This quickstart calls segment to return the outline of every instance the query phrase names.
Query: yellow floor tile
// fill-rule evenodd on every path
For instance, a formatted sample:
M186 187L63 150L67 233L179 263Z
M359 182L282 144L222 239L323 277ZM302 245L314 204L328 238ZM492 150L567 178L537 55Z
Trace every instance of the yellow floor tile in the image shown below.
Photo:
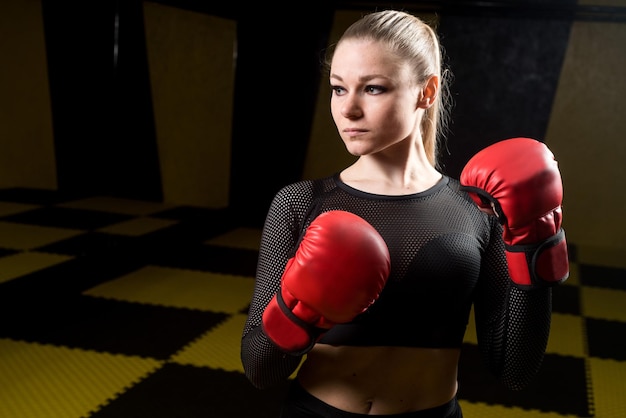
M230 313L236 313L247 307L253 291L254 281L250 278L238 276L154 266L147 266L139 270L107 282L88 290L84 294L99 297L149 304Z
M586 339L584 327L584 321L582 317L557 313L553 313L550 334L546 352L556 354L584 358L586 353Z
M15 279L19 277L54 265L59 264L74 258L70 256L32 252L23 252L0 258L0 283Z
M459 400L465 418L500 418L504 417L509 418L580 418L573 415L563 415L555 413L550 413L533 410L525 410L520 408L489 405L482 403L471 403L463 400Z
M585 286L581 286L581 302L583 315L588 317L602 319L626 322L626 291Z
M588 361L590 368L590 377L592 385L593 397L596 418L621 418L626 417L626 378L626 363L612 360L604 360L591 357Z
M0 408L0 418L54 418L85 417L91 411L123 391L160 366L157 360L85 351L56 346L44 345L0 339Z
M102 232L112 234L130 236L139 236L159 230L176 224L179 221L145 217L137 217L139 218L134 218L128 221L118 223L99 229L98 232Z
M8 202L0 202L0 216L7 216L19 213L38 208L40 206L27 204Z
M187 346L183 350L172 357L172 360L181 364L187 364L202 367L207 367L223 369L227 371L234 371L243 372L239 350L243 328L246 319L246 315L238 314L230 317L229 319Z
M258 250L259 248L261 237L261 230L252 228L238 228L219 236L205 242L207 244L228 247L254 250Z
M70 229L20 224L8 222L0 221L0 247L9 249L22 250L29 250L82 234L85 231Z
M587 264L618 268L626 268L626 250L623 248L616 248L600 247L577 244L578 254L578 262Z
M474 309L472 305L468 323L464 337L464 342L468 343L477 344L477 340L475 324L474 315Z

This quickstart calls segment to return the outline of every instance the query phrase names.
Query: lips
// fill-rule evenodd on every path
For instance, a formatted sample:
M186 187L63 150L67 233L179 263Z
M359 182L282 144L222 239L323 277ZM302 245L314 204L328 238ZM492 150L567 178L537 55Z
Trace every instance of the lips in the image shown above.
M368 131L361 129L344 129L343 131L343 135L347 137L353 138L364 135Z
M346 128L342 131L345 133L350 134L358 134L363 133L368 131L364 129L354 128Z

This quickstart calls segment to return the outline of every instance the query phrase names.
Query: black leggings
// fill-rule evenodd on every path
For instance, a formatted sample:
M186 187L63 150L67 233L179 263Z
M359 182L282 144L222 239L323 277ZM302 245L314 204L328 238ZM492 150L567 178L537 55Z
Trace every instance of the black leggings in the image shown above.
M413 412L389 415L368 415L343 411L325 403L318 399L302 388L302 387L295 378L291 385L285 401L282 406L279 418L363 418L377 416L392 418L463 418L462 412L460 406L456 397L441 406Z

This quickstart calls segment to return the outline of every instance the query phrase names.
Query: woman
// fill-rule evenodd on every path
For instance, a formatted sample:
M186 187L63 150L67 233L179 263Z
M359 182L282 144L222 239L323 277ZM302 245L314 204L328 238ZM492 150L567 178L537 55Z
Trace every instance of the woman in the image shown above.
M497 217L484 213L456 181L439 172L437 162L437 142L444 123L445 74L437 34L420 19L402 11L385 10L366 15L347 29L337 44L328 66L332 90L331 113L348 152L359 157L353 164L331 177L288 185L277 193L269 210L263 232L255 288L243 333L241 355L247 377L257 388L266 388L286 379L299 369L281 411L281 417L356 417L374 415L401 417L463 417L457 399L457 373L460 351L471 307L474 303L478 340L487 365L511 389L522 389L539 369L547 342L551 311L551 288L545 287L529 292L513 285L508 272L501 226ZM355 244L371 238L375 249L357 250L350 262L332 263L332 255L319 254L348 233ZM359 223L359 231L320 237L316 233L336 230L324 215L341 215L337 224L347 224L345 213L357 215L381 237L387 248L380 251L372 232ZM321 259L329 274L319 274L319 293L313 280L301 271L311 258ZM355 292L355 301L345 297L336 303L330 299L347 290ZM364 273L351 274L350 265L376 271L369 277ZM344 276L350 289L332 287ZM352 245L341 245L331 251L346 253ZM368 288L368 294L356 296L360 286ZM390 270L384 268L387 251Z

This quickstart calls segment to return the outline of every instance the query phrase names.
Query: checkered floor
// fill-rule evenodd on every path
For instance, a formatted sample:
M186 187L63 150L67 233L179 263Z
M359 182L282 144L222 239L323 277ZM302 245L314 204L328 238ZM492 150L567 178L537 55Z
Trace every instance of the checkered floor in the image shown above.
M0 418L117 418L274 417L286 385L265 391L255 390L243 376L239 358L239 341L252 288L260 230L240 227L226 211L181 207L115 198L64 196L50 191L13 189L0 191ZM508 392L487 375L479 361L472 327L467 334L460 366L460 399L466 418L626 417L626 270L578 263L572 250L571 279L555 290L553 327L547 355L538 378L532 386L522 392Z

